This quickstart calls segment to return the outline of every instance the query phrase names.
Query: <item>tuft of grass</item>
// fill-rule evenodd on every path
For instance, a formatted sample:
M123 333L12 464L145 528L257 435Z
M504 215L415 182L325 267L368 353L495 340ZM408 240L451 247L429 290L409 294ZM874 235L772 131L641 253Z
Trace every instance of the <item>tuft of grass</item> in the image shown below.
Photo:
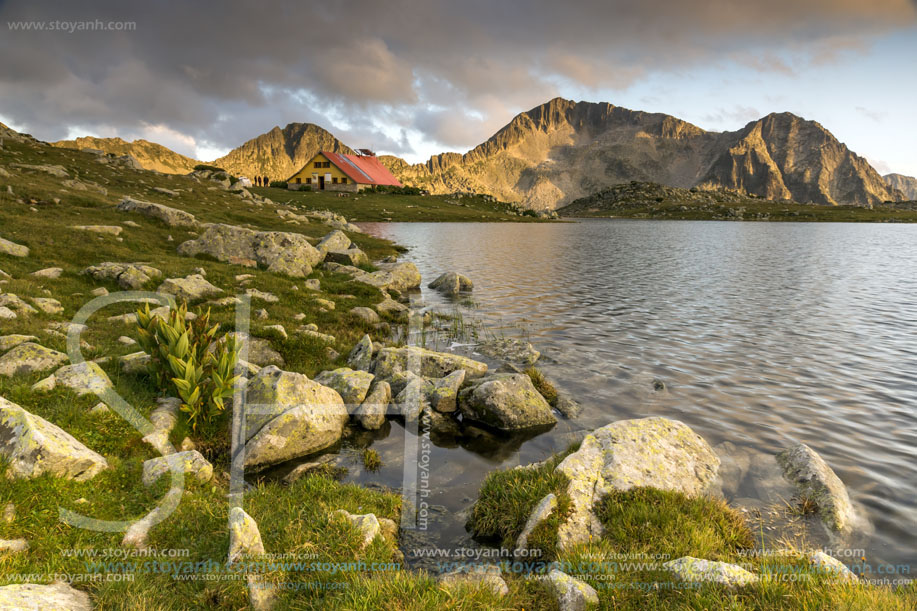
M379 470L383 465L382 459L377 451L371 448L365 448L361 455L364 466L370 471L374 472Z
M525 371L538 391L552 407L556 407L558 398L558 393L556 389L553 385L536 367L533 366L525 370Z

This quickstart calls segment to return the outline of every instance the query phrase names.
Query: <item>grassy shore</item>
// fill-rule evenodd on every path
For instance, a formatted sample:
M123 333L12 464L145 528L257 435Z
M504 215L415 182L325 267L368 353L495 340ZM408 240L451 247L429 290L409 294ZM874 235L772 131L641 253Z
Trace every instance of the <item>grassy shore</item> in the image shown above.
M365 191L361 193L342 196L332 192L291 191L284 189L254 187L251 191L295 207L327 209L343 215L354 222L381 222L388 221L411 222L538 222L535 217L519 214L513 206L495 201L486 196L430 195L401 195L392 193Z

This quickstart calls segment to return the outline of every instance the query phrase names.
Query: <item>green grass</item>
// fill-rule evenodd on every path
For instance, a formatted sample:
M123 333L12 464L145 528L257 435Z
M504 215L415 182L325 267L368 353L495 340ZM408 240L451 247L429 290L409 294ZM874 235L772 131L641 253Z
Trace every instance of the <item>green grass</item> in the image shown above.
M248 190L292 206L313 209L326 209L343 215L353 222L377 222L388 221L411 222L458 222L467 221L490 222L538 222L538 219L516 213L514 208L507 204L490 201L483 197L459 197L451 195L402 195L387 193L364 192L341 197L332 192L292 191L274 188L255 187Z
M370 471L378 471L383 465L382 459L377 451L371 448L366 448L362 451L361 456L364 466Z
M536 389L547 401L550 405L556 407L558 398L558 394L556 389L552 383L542 374L540 370L533 366L524 371L529 377Z

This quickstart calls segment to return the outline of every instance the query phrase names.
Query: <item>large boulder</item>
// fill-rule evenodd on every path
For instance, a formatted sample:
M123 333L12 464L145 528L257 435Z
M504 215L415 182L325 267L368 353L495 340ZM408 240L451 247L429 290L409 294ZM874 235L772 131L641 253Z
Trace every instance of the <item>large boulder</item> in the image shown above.
M247 228L223 224L211 224L203 234L195 239L184 242L178 248L179 253L188 256L207 254L221 261L254 267L260 265L272 272L284 274L293 277L305 277L312 273L312 267L322 260L322 255L302 234L285 232L258 232Z
M138 290L151 280L162 276L162 272L156 268L140 263L129 263L103 262L98 265L87 267L81 273L99 281L113 281L118 283L122 288L130 290Z
M324 260L350 266L355 266L364 265L369 263L369 257L360 249L355 247L344 250L336 250L328 251Z
M372 363L373 345L369 335L364 335L352 350L348 357L347 362L352 369L368 371L372 368Z
M339 229L328 234L315 246L324 258L328 253L334 251L344 251L350 248L352 244L351 240Z
M39 584L14 584L0 587L0 609L15 610L30 610L91 611L92 607L88 594L80 591L63 582L56 582L49 585Z
M331 446L340 439L349 416L343 401L336 391L311 380L301 374L283 371L274 366L264 368L250 380L247 389L245 467L255 470L313 453Z
M126 196L117 206L117 210L124 212L128 212L137 213L148 217L157 219L170 227L190 227L195 228L201 225L193 215L187 212L159 204L137 200Z
M215 296L223 293L223 290L215 286L209 282L200 274L193 274L182 278L171 278L167 279L158 287L157 292L172 295L179 299L190 301L203 299Z
M403 263L384 263L378 265L379 269L374 272L364 272L360 270L351 274L354 280L373 286L381 290L390 289L395 289L399 291L406 291L420 287L421 281L421 276L416 266L408 261Z
M465 379L469 380L482 377L487 373L488 365L457 354L437 352L417 347L387 347L380 350L373 367L373 374L382 379L388 379L398 372L411 371L425 377L442 378L460 369L465 371Z
M51 370L68 361L67 355L32 342L27 342L18 345L0 357L0 376L7 376L22 375L26 376Z
M464 292L473 290L473 282L465 276L454 272L448 272L441 275L428 285L428 287L436 290L448 296L454 296Z
M322 372L314 379L318 383L331 388L338 392L346 405L360 405L366 397L375 376L369 372L347 368L339 368L334 370Z
M777 454L777 462L783 469L785 478L796 486L799 496L815 502L824 525L833 530L843 532L848 531L857 519L850 501L846 487L834 472L816 452L806 445L801 443Z
M0 354L21 344L29 342L37 342L39 341L37 337L29 335L13 334L12 335L0 336Z
M593 511L593 505L613 490L624 491L634 487L649 487L680 492L693 497L705 492L717 476L720 460L707 442L683 423L659 417L624 420L606 425L585 436L578 450L565 458L555 469L569 478L567 493L571 501L571 511L568 518L558 529L558 544L561 549L588 541L591 536L601 534L602 528Z
M464 417L480 422L501 430L510 431L555 424L556 419L549 404L533 385L530 378L524 374L504 373L495 374L473 381L470 386L459 393L459 407Z
M18 478L34 478L47 473L59 477L81 481L89 480L108 466L105 459L82 444L59 427L25 410L18 405L0 397L0 453L9 464L8 474Z

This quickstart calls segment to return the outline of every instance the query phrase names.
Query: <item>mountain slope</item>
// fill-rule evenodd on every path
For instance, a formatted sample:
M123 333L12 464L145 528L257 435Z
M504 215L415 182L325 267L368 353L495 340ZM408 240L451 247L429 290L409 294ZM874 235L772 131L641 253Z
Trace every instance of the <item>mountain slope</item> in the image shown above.
M884 175L884 180L891 188L900 190L907 200L917 200L917 178L895 173Z
M267 176L272 180L284 180L296 172L318 152L322 150L353 154L353 150L345 145L326 130L316 125L308 123L291 123L282 129L276 126L268 132L250 140L212 163L234 174L251 178L258 176Z
M186 174L192 171L198 161L182 155L171 150L164 146L141 139L128 142L120 138L107 138L81 137L74 140L66 140L50 143L54 146L62 148L87 149L96 149L117 155L129 155L137 160L142 168L172 174Z
M532 209L555 208L615 184L633 180L660 183L675 187L729 188L764 197L827 204L871 205L901 198L901 194L888 186L873 168L818 124L787 113L769 115L735 132L712 133L669 115L630 110L605 103L576 102L557 98L517 116L489 140L465 154L446 153L432 157L424 164L410 165L397 158L382 158L403 183L426 187L435 193L461 190L489 193L504 201L519 202Z

